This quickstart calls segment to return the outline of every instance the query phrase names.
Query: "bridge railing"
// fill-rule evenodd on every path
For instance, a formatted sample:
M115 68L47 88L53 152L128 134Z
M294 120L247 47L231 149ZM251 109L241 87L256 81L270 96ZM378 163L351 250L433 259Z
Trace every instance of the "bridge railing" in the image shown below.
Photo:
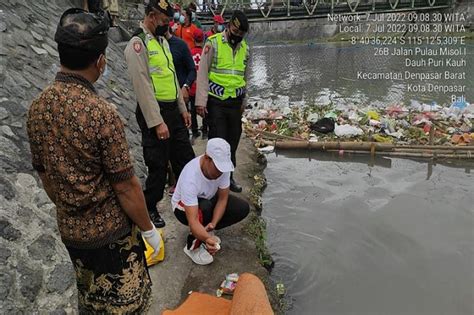
M272 18L296 16L304 16L308 17L330 13L348 13L385 11L414 10L421 9L426 10L452 6L455 0L204 0L198 4L200 11L200 15L204 17L218 14L227 15L235 9L239 9L245 11L250 19Z

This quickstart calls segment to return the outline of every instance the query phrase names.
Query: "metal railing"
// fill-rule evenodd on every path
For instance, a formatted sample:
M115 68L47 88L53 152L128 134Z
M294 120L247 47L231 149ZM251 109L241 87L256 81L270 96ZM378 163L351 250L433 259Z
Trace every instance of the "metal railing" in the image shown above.
M385 12L405 10L424 10L444 8L448 8L453 6L455 0L205 0L198 4L202 16L219 14L224 15L236 9L242 10L249 14L251 19L260 18L270 18L285 15L288 17L295 16L305 16L310 17L330 13L347 13L384 11Z

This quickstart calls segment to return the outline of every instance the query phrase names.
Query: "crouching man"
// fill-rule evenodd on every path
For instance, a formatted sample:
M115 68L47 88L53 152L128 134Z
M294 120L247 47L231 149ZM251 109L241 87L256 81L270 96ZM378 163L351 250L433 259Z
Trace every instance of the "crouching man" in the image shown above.
M213 263L213 256L220 248L220 239L214 235L213 231L227 227L243 220L249 214L249 204L242 199L229 194L230 175L234 168L231 158L230 146L223 138L214 138L208 141L205 154L195 158L186 164L180 176L171 202L176 218L182 223L190 227L190 231L184 251L196 264L205 265Z

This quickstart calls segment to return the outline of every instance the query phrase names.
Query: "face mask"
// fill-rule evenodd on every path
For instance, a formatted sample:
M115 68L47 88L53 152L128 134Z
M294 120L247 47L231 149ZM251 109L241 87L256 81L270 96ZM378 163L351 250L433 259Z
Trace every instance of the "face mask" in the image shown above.
M105 62L105 66L104 66L103 70L101 70L100 63L101 58L105 58L103 59L106 60L104 55L104 57L100 57L96 65L99 73L97 78L95 82L100 79L102 79L103 82L107 82L109 78L109 73L107 65L107 62Z
M193 11L191 17L192 15L192 21L195 21L196 19L196 13L194 12Z
M109 71L107 63L106 62L106 66L105 64L104 70L102 74L102 79L104 82L108 82L110 75L110 71Z
M155 35L156 37L160 36L164 36L167 31L168 31L169 27L169 25L167 24L163 25L158 25L155 29Z
M222 32L224 30L224 26L222 25L218 25L217 28L217 32Z
M239 36L236 35L229 31L229 44L230 42L231 46L236 47L238 43L240 43L243 39L243 37Z
M176 21L178 21L180 17L180 13L179 12L175 12L173 16L173 19Z
M184 24L185 22L185 17L182 15L180 15L179 20L180 24Z

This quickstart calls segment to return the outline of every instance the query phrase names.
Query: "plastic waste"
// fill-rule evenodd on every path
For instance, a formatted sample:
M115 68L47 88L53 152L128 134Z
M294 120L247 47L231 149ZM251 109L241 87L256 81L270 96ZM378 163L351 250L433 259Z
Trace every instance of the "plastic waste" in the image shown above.
M369 121L369 125L372 126L380 126L381 124L381 122L377 120L373 119L370 119Z
M334 131L335 125L335 121L331 118L323 118L312 124L311 123L310 128L311 130L325 134L329 133Z
M274 152L274 146L265 146L267 147L259 148L258 147L258 151L265 154Z
M398 131L394 132L385 133L388 135L395 138L400 139L404 136L402 132Z
M336 123L335 127L334 132L338 137L351 136L356 136L361 135L363 134L363 130L361 128L349 125L337 125Z
M285 287L283 283L277 283L276 288L277 293L279 297L281 297L285 295Z
M283 108L282 113L285 117L286 116L290 114L291 112L291 108L288 106L287 106Z
M379 120L380 118L379 114L376 112L371 110L370 109L367 113L368 118L372 120Z
M319 115L316 113L313 113L309 114L306 120L308 121L306 122L312 123L316 123L319 119Z
M470 143L473 138L472 139L472 134L465 133L463 134L457 134L453 135L451 139L452 143L461 145Z
M381 128L385 129L386 133L393 133L397 130L395 128L396 124L395 120L391 119L382 119L381 122Z
M226 279L221 283L220 287L216 292L216 294L219 298L223 294L227 294L232 295L237 285L237 283L239 279L239 275L237 273L234 273L226 275Z
M354 111L351 111L348 115L348 119L352 121L352 122L356 122L360 120L358 119L360 119L358 114Z
M338 117L336 113L332 112L330 112L326 114L325 113L324 118L331 118L335 120L337 120Z
M467 104L465 100L458 100L454 102L453 102L450 108L453 109L455 109L462 110L466 108L468 104Z
M382 143L391 143L393 142L392 138L381 136L383 135L375 134L377 135L373 135L373 137L374 141Z
M263 129L267 126L267 122L264 120L260 120L258 123L258 128Z

